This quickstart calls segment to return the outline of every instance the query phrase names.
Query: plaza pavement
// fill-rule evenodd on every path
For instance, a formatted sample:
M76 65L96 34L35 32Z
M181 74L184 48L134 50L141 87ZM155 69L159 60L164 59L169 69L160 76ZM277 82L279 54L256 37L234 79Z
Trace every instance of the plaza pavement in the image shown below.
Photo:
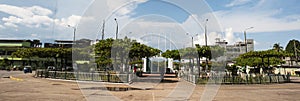
M179 80L179 82L176 82L175 78L167 78L170 79L156 85L150 89L133 89L138 85L143 85L146 83L126 84L113 84L97 82L92 83L90 82L81 82L54 80L47 79L41 78L34 78L32 75L34 74L24 74L21 72L10 72L0 71L1 75L9 76L13 75L13 77L18 78L24 81L19 81L8 78L0 78L0 101L38 101L42 100L53 101L83 101L87 100L94 101L107 101L111 100L136 101L185 101L199 101L202 95L205 90L205 85L195 85L188 82ZM221 85L215 96L212 100L215 101L300 101L300 97L298 97L300 94L300 77L292 77L291 79L293 83L272 84L268 84L240 85ZM113 88L122 89L123 88L132 88L125 91L109 91L106 89Z

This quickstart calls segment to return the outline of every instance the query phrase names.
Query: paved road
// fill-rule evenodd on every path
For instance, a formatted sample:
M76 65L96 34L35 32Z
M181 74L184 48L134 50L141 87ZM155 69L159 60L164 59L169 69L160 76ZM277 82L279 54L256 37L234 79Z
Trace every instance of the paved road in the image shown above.
M12 76L21 75L19 74L24 74L23 71L6 71L0 70L0 78Z

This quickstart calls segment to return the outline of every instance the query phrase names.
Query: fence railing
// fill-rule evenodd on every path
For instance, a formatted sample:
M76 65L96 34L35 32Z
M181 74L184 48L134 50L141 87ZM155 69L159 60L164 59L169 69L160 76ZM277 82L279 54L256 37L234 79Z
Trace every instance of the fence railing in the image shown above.
M276 74L268 75L253 75L235 76L231 76L227 75L223 76L218 76L204 77L200 77L197 75L193 75L189 74L191 75L182 75L181 78L189 82L197 84L203 84L212 83L219 84L217 83L226 84L263 84L276 83L280 83L289 82L289 76Z
M72 80L87 81L104 82L122 83L131 83L136 76L136 75L132 74L134 73L114 74L106 72L74 72L56 71L51 71L41 70L37 70L35 75L36 77L40 77L56 79Z

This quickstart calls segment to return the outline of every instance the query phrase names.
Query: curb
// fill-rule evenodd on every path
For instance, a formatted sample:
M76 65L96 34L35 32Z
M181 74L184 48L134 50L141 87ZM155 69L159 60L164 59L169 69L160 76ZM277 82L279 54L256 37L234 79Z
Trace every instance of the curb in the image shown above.
M8 77L12 80L19 81L25 81L22 79L13 77L13 76Z

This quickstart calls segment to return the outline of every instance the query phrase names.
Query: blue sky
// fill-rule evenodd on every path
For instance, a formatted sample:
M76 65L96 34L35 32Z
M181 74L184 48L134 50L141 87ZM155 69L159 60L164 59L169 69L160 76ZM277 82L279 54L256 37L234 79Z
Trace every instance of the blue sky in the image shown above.
M231 44L243 40L243 31L249 27L255 27L247 32L248 38L255 39L255 50L263 50L271 48L273 44L278 43L285 47L288 41L292 39L300 40L300 8L297 0L208 0L186 0L186 3L179 0L165 0L165 2L158 0L95 0L28 0L24 1L16 0L0 0L0 39L40 39L44 42L53 42L54 39L59 39L72 40L73 29L66 26L69 25L74 26L78 28L78 33L77 38L99 38L99 33L101 29L102 21L106 19L106 27L105 32L107 33L106 38L114 37L116 22L112 19L117 18L120 26L120 37L131 36L136 39L147 44L150 39L138 39L143 35L140 33L157 33L170 39L176 48L185 47L191 45L190 36L185 35L188 33L195 36L194 43L204 44L204 34L203 27L205 24L205 18L210 19L207 23L209 36L209 44L214 44L215 38L219 38L224 39Z

